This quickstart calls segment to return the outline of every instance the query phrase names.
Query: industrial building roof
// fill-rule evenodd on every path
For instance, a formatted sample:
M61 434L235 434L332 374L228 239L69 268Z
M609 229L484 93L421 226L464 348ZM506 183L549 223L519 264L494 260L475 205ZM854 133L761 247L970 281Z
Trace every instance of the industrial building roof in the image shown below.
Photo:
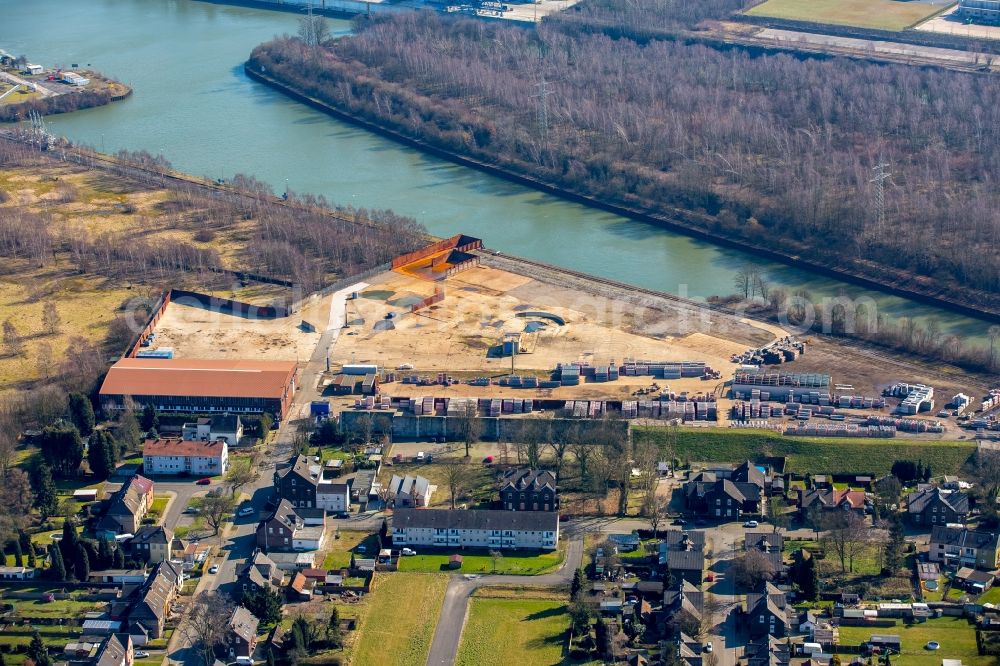
M282 399L295 371L296 363L292 361L274 361L122 358L111 367L101 388L101 395L180 396Z

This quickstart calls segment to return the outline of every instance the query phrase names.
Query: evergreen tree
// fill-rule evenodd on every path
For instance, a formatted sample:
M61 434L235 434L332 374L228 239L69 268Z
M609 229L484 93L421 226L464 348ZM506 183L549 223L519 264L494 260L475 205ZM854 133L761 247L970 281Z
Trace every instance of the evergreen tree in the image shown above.
M277 591L267 587L263 588L252 587L244 593L241 601L242 605L260 620L262 624L268 625L277 623L282 618L282 597Z
M575 601L583 587L583 575L582 570L576 568L571 585L571 600Z
M67 574L60 548L55 544L49 545L49 557L50 563L49 572L51 579L58 581L65 581L67 578Z
M380 527L379 534L381 547L383 548L387 547L388 541L388 526L387 519L384 517L382 523Z
M356 553L352 552L350 560L350 569L353 569L352 570L356 568L356 559L355 554Z
M932 468L929 462L924 468L922 478L925 483L929 481L932 476Z
M43 522L58 511L58 502L55 485L52 476L50 466L41 459L34 467L30 477L35 495L35 507L38 511Z
M267 666L276 666L275 658L274 657L273 650L267 647L266 652L266 662Z
M98 556L94 566L98 570L104 570L112 567L113 563L113 549L110 543L107 539L101 539L98 546Z
M71 422L75 425L81 435L86 436L91 434L95 424L95 417L92 403L88 397L80 393L72 393L68 396L69 400L69 413Z
M29 568L37 568L37 562L35 553L34 548L31 548L28 553L28 558L27 562Z
M106 480L114 470L117 459L117 444L111 434L105 430L100 430L91 436L87 455L88 463L93 474L100 480Z
M343 638L338 609L334 605L329 620L327 630L327 640L330 646L338 649L343 646Z
M138 450L142 442L142 433L135 415L133 409L124 409L120 415L118 420L117 435L116 439L118 446L119 457L128 451Z
M144 431L148 431L158 429L159 425L158 415L155 409L152 405L148 404L143 407L140 423L141 426Z
M79 535L75 523L70 519L66 519L63 525L62 538L59 542L59 545L64 563L70 564L76 560L77 552L79 545Z
M31 640L26 653L28 658L32 660L37 666L51 666L51 660L48 652L37 629L34 629Z
M77 547L76 556L74 562L74 568L76 579L83 583L88 580L90 572L90 559L83 543L79 543Z
M23 553L20 542L19 540L15 539L12 543L12 552L16 566L24 566Z
M112 568L119 569L124 568L125 562L124 553L120 546L116 543L114 546Z
M893 516L892 522L889 528L888 538L884 545L884 559L885 573L890 574L894 573L901 567L903 558L903 549L905 545L905 535L902 523L898 516Z
M75 426L69 423L61 422L56 425L44 428L38 441L43 457L55 472L65 477L72 476L76 474L84 457L84 444L79 432Z

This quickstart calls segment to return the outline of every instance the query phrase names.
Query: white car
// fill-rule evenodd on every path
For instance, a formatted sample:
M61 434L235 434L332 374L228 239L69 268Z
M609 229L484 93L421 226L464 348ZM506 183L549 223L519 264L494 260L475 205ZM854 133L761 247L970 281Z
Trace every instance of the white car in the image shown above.
M238 516L249 516L255 513L256 510L251 506L246 506L240 509Z
M759 522L755 520L748 520L750 521L746 521L743 525L744 528L755 528L759 527Z
M134 652L134 657L137 658L145 658L149 657L149 653L148 652L139 650Z
M713 647L712 643L706 643L704 646L703 651L706 653L712 653L713 651Z
M219 566L217 565L213 565L209 568L208 573L213 574L217 573L219 570Z
M407 547L405 547L401 549L401 554L404 556L412 556L416 555L416 551L413 550Z

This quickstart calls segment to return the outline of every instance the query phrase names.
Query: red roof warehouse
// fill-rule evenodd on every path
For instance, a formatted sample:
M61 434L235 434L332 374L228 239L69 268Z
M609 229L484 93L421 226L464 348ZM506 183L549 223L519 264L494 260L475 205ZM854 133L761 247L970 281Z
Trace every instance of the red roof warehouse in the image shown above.
M151 404L160 412L189 412L270 413L280 418L284 418L295 391L296 362L290 361L213 360L123 358L112 366L101 388L100 395L102 406L107 411L123 410L126 395L139 405Z

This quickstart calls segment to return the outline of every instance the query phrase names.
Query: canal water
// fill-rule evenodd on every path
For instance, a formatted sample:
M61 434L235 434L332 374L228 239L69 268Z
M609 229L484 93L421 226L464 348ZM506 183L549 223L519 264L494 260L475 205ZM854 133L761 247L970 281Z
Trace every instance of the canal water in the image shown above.
M390 208L418 219L434 234L444 236L460 232L482 237L490 248L620 281L698 299L734 292L734 274L749 262L759 265L774 286L808 290L814 295L870 296L884 315L925 321L936 317L943 332L982 339L988 323L901 298L867 290L569 202L408 149L307 108L247 78L241 68L253 46L274 36L296 31L298 18L295 14L217 5L195 0L0 0L0 48L48 66L88 66L130 84L136 94L122 103L46 119L51 131L110 153L125 148L161 153L182 171L218 178L246 172L268 182L278 190L320 193L335 202L373 208ZM348 34L351 22L329 20L335 34Z

